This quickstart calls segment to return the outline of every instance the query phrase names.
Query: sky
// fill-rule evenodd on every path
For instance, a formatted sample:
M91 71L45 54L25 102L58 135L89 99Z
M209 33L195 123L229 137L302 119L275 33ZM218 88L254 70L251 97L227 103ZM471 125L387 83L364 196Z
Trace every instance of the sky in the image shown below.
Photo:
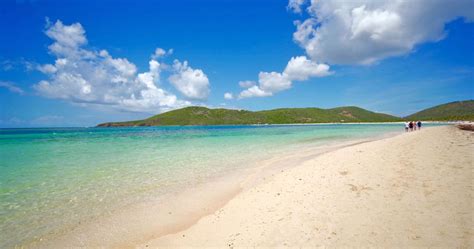
M192 105L205 106L211 108L231 108L259 110L287 107L316 107L325 108L354 105L374 111L400 116L404 116L434 105L460 100L474 99L474 0L417 0L411 1L353 0L349 1L263 0L91 1L1 0L0 5L0 127L52 127L93 126L102 122L140 119L163 112Z

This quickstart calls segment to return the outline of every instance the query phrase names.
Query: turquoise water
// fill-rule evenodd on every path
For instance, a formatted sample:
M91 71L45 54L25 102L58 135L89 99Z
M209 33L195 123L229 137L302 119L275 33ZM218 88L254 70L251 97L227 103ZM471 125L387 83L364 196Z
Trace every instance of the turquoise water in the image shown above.
M287 153L301 147L323 145L328 142L372 137L392 132L403 132L403 124L347 124L343 125L249 126L165 127L101 128L46 128L24 129L0 129L0 231L1 237L0 248L10 247L23 244L43 236L68 230L81 222L87 221L130 203L154 198L173 189L200 183L211 177L254 165L250 163L277 153Z

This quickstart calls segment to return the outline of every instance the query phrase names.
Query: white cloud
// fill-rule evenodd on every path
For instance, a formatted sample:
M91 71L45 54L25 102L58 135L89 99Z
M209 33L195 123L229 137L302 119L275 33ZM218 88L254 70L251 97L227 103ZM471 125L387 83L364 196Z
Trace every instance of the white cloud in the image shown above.
M74 47L76 48L87 43L87 40L85 36L85 31L80 23L76 23L69 25L64 25L59 19L55 24L51 26L47 25L46 35L57 42L57 46L61 46Z
M58 57L81 58L94 58L96 54L92 51L89 51L81 48L81 46L87 44L87 40L85 36L85 31L80 23L76 23L69 25L65 25L59 20L52 26L48 21L47 25L47 29L45 33L48 37L55 41L55 42L48 47L50 52L54 55Z
M292 57L282 73L274 72L260 72L258 76L258 85L250 85L250 87L240 93L239 98L262 97L272 96L275 93L291 88L293 81L300 81L307 80L311 77L322 77L330 75L329 66L325 64L319 64L310 60L305 56L300 56L296 57Z
M446 34L444 28L446 23L460 17L464 17L468 21L472 21L474 17L474 0L456 0L452 1L438 0L416 0L412 1L400 0L387 1L371 0L336 1L324 1L312 0L308 12L311 17L302 22L296 21L297 30L293 36L295 41L303 48L313 61L320 61L331 64L371 64L386 58L406 54L412 51L416 45L427 42L434 42L444 38ZM295 2L290 0L289 4Z
M165 51L158 48L151 57L148 71L139 73L136 66L125 58L115 58L105 50L98 51L85 48L87 41L84 30L81 24L64 25L60 20L55 23L47 25L46 35L54 41L49 47L49 52L56 57L55 63L37 66L38 70L46 74L49 78L38 83L33 87L40 95L50 98L60 99L87 106L91 105L128 111L155 113L191 105L190 101L180 99L175 95L161 87L161 73L166 67L158 61L160 57L171 54L172 50ZM200 69L194 70L185 62L181 64L176 61L172 71L176 75L174 84L177 89L196 99L203 99L209 94L209 82L205 74Z
M154 55L154 56L158 58L158 57L162 57L162 56L166 55L166 51L164 49L160 48L156 48Z
M0 81L0 87L5 88L11 92L16 93L22 95L25 93L24 90L17 86L13 83L12 82Z
M266 92L263 90L258 87L260 86L253 86L243 91L239 94L239 98L243 98L258 97L263 97L272 96L272 93L270 92Z
M45 74L52 74L56 72L57 70L55 66L51 64L44 64L46 65L41 65L37 66L37 69L41 72Z
M187 61L181 62L175 59L173 66L175 73L168 78L172 85L185 96L190 99L197 100L206 100L210 92L209 85L209 81L206 75L201 69L194 69L189 66Z
M168 56L173 54L173 49L170 49L167 51L161 48L156 48L154 54L150 57L153 59L158 59L163 57Z
M117 76L117 78L113 79L114 82L121 81L125 80L131 77L134 77L137 72L137 68L134 64L129 62L126 58L114 58L111 56L109 54L106 50L102 50L98 53L103 59L103 64L110 70L114 71ZM152 59L150 62L153 61Z
M232 100L233 98L233 94L228 92L224 93L224 98L228 100Z
M287 9L291 10L296 13L301 13L302 11L301 6L307 1L305 0L289 0L289 2L287 8Z
M238 83L240 87L244 88L248 88L253 86L257 84L256 83L255 81L251 81L247 80L248 81L239 81L239 83Z
M310 60L305 56L298 56L296 57L292 57L285 68L284 72L290 80L299 80L301 81L309 79L311 77L322 77L330 75L329 66L325 64L319 64L314 62Z
M269 72L271 73L265 72L260 72L258 76L259 78L259 87L263 90L267 92L277 92L291 88L292 83L289 78L285 73Z

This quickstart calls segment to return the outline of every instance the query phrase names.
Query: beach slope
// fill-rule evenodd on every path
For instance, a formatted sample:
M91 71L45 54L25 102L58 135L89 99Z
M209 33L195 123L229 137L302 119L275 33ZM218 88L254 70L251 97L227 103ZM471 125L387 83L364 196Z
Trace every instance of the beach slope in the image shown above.
M201 219L194 225L183 231L160 237L139 246L169 248L196 246L203 247L308 247L396 247L401 248L414 247L473 248L473 179L474 157L474 132L460 130L453 126L443 126L424 129L381 140L356 145L332 151L308 160L301 164L281 172L261 183L242 192L216 212Z

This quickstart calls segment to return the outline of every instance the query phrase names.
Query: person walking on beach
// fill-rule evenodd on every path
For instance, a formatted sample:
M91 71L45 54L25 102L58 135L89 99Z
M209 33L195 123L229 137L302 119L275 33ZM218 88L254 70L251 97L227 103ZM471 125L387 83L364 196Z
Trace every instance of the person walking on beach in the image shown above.
M422 123L420 122L422 121L417 121L417 123L416 123L419 130L421 130Z
M413 128L416 132L417 129L417 126L415 121L413 121Z
M408 132L409 130L409 122L407 122L409 121L405 122L405 131Z
M413 131L413 122L411 121L410 120L409 125L410 131Z

